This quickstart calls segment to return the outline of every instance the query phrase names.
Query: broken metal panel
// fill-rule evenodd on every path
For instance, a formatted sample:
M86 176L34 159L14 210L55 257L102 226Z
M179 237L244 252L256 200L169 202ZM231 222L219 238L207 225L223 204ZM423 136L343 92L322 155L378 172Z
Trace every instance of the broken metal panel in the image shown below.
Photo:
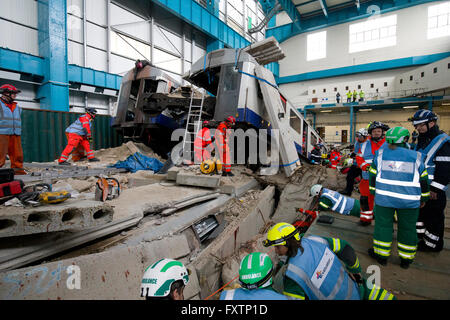
M214 216L210 216L193 225L192 227L197 238L200 242L201 243L208 239L209 235L219 226L219 222L218 222L216 217Z
M262 41L252 44L245 48L243 50L253 56L259 64L264 65L281 60L286 57L280 46L278 41L272 36Z

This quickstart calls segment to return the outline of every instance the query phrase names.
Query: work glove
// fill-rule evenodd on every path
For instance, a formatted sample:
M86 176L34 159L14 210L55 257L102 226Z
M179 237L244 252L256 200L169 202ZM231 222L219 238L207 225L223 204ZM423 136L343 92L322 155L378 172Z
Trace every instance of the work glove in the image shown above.
M319 215L319 211L306 210L302 208L300 208L298 210L300 213L304 213L310 215L314 220Z

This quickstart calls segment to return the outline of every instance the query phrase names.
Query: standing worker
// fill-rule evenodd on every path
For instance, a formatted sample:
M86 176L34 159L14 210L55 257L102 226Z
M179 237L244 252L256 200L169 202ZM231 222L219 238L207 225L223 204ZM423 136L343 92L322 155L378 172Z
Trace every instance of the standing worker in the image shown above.
M224 290L220 296L220 300L288 300L288 297L275 291L272 286L273 284L272 276L273 272L273 264L270 258L267 254L259 252L255 252L247 255L241 261L239 272L239 283L243 287L231 290Z
M327 238L312 236L301 238L298 230L291 224L281 222L272 227L267 234L267 238L263 243L265 247L275 246L275 252L281 259L281 264L284 258L287 267L284 277L284 294L298 299L321 300L389 300L395 299L394 295L375 285L370 288L361 275L361 266L353 248L344 240L336 238Z
M430 183L430 199L420 211L417 223L417 231L419 239L418 250L439 252L443 249L444 239L446 197L446 193L450 179L450 136L439 130L436 114L428 110L418 110L410 120L418 133L418 142L415 150L423 154L425 165L429 175Z
M15 175L25 175L26 173L23 168L23 160L24 162L23 151L21 141L21 116L22 110L15 101L17 94L22 92L15 87L9 84L5 84L0 87L0 92L2 95L0 98L0 106L1 110L0 121L0 167L4 166L6 160L6 156L9 155L11 166Z
M375 153L375 157L370 169L370 192L375 195L375 205L374 209L376 217L373 239L373 248L369 248L369 255L374 258L382 265L386 265L391 250L393 231L394 214L397 213L398 223L397 245L402 267L406 269L412 263L416 253L417 245L416 221L419 215L419 209L430 196L428 176L424 163L422 154L408 149L406 143L410 137L407 129L402 127L395 127L387 131L386 136L387 147L380 149Z
M217 128L215 133L216 137L215 137L219 151L220 159L223 165L223 171L222 176L235 176L231 171L231 162L229 146L229 138L230 140L229 134L227 130L232 128L235 125L236 121L233 116L229 116L226 120L221 122Z
M364 93L362 89L361 89L359 93L359 101L364 101L365 94Z
M198 132L194 141L194 162L198 164L202 162L211 158L211 152L207 148L212 142L211 135L209 127L209 121L203 121L202 129L198 131Z
M385 141L384 133L390 128L386 125L377 121L373 121L368 128L368 133L370 136L365 142L360 145L356 158L357 165L362 171L362 179L359 185L360 195L360 207L361 205L360 224L363 226L367 226L371 224L373 217L374 196L370 193L369 186L369 173L368 171L373 160L375 152L382 147Z
M341 161L341 155L338 149L337 145L334 145L332 150L330 154L330 158L331 166L329 166L333 169L337 169L337 164L338 166L340 159Z
M356 102L357 97L358 93L357 94L356 88L353 92L352 97L353 95L353 102Z
M339 92L337 92L336 96L336 100L339 105L341 97L341 96Z
M67 161L69 156L78 145L81 145L87 153L87 157L89 162L96 162L101 161L94 157L94 151L90 147L90 142L92 142L91 122L94 120L97 112L94 108L86 108L86 114L80 117L65 130L68 135L68 143L65 149L64 149L60 158L58 161L60 165L71 165Z
M345 190L340 193L346 195L351 196L354 188L355 179L361 176L362 170L358 166L356 162L356 154L360 147L360 145L366 141L368 137L368 132L366 128L361 128L355 133L356 139L356 143L355 141L354 149L350 157L354 159L352 165L347 173L346 182L346 186Z
M349 90L346 95L347 95L347 103L351 103L352 95L352 94L351 90Z

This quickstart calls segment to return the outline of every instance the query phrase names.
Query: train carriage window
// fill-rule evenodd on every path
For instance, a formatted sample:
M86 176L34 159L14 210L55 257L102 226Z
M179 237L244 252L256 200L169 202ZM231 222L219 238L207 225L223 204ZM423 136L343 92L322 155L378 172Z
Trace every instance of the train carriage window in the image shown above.
M302 144L302 154L305 156L307 156L306 151L307 153L306 147L307 143L308 131L308 123L305 121L303 121L303 127Z
M290 121L290 126L299 134L301 134L301 121L299 117L294 113L291 112Z
M223 91L225 92L230 91L234 91L237 89L237 85L238 81L237 82L238 73L234 71L234 67L230 65L231 66L225 66L224 69L223 76L225 77L224 80L223 84L224 86Z

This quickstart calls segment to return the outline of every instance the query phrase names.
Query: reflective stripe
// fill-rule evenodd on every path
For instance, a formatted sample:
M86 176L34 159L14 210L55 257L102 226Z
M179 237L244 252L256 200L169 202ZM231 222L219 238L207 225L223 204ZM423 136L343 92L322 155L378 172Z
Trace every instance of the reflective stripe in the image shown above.
M436 246L437 245L430 242L425 239L423 239L426 245L432 248L435 248Z
M383 289L382 288L382 293L379 299L380 300L385 300L385 295L386 297L387 291Z
M235 289L231 290L226 290L225 300L233 300L235 291Z
M416 229L416 232L420 234L425 233L425 228L421 229Z
M329 206L322 202L319 202L320 205L326 208L329 208Z
M432 186L444 191L446 190L446 186L443 185L434 181L432 181L430 185L431 186Z
M374 247L373 250L374 248L374 252L382 256L389 256L390 254L390 250L388 251L380 249Z
M290 296L288 297L293 297L301 300L305 300L305 297L300 295L293 294L285 291L283 291L283 295Z
M373 169L373 167L370 167L369 170L369 172L374 173L372 174L377 174L377 170Z
M378 182L393 185L409 187L420 187L420 182L409 182L405 181L395 180L386 179L382 178L378 175L376 179L376 182Z
M441 237L432 234L427 231L425 233L426 236L430 238L430 239L435 241L439 241L439 238Z
M414 259L415 255L415 253L407 253L400 251L398 251L399 256L405 259L409 259L410 260Z
M425 192L427 193L422 193L421 196L424 197L430 196L430 192Z
M397 247L399 247L406 250L416 250L417 248L417 246L411 246L405 245L401 243L396 244L399 246Z
M390 247L392 244L392 242L385 242L373 239L373 243L377 244L378 245L386 247Z
M331 238L333 239L333 251L337 252L340 251L341 247L340 244L340 240L335 238Z
M360 214L360 218L371 219L372 219L372 215L366 215Z
M309 237L305 237L310 240L311 240L324 244L328 246L328 241L321 237L315 236L307 236Z
M427 174L428 176L428 173L426 169L425 169L422 174L421 177L421 178L426 176Z
M375 300L376 297L380 289L381 288L375 285L373 285L373 287L369 296L369 300Z
M419 195L416 196L412 195L407 195L383 190L377 189L376 192L377 194L384 195L396 198L410 200L420 200L421 196Z
M374 187L369 186L369 190L376 190L376 188Z
M337 281L332 291L328 297L327 295L327 299L329 300L333 300L339 291L342 285L344 279L344 275L346 271L344 271L344 268L340 267L340 273ZM349 289L350 290L351 286Z
M445 134L444 136L440 138L437 142L428 152L426 158L424 162L426 167L428 167L428 163L434 155L437 150L441 145L443 142L447 137Z
M359 261L357 257L356 256L356 261L354 265L349 268L353 269L360 267L359 266Z
M434 161L437 162L450 162L450 157L442 156L438 156L440 157L436 157Z
M292 272L302 279L306 284L308 287L314 294L319 300L326 300L326 298L313 284L310 279L305 272L296 266L292 264L288 264L288 270Z
M422 222L416 222L416 226L424 226L424 223Z

